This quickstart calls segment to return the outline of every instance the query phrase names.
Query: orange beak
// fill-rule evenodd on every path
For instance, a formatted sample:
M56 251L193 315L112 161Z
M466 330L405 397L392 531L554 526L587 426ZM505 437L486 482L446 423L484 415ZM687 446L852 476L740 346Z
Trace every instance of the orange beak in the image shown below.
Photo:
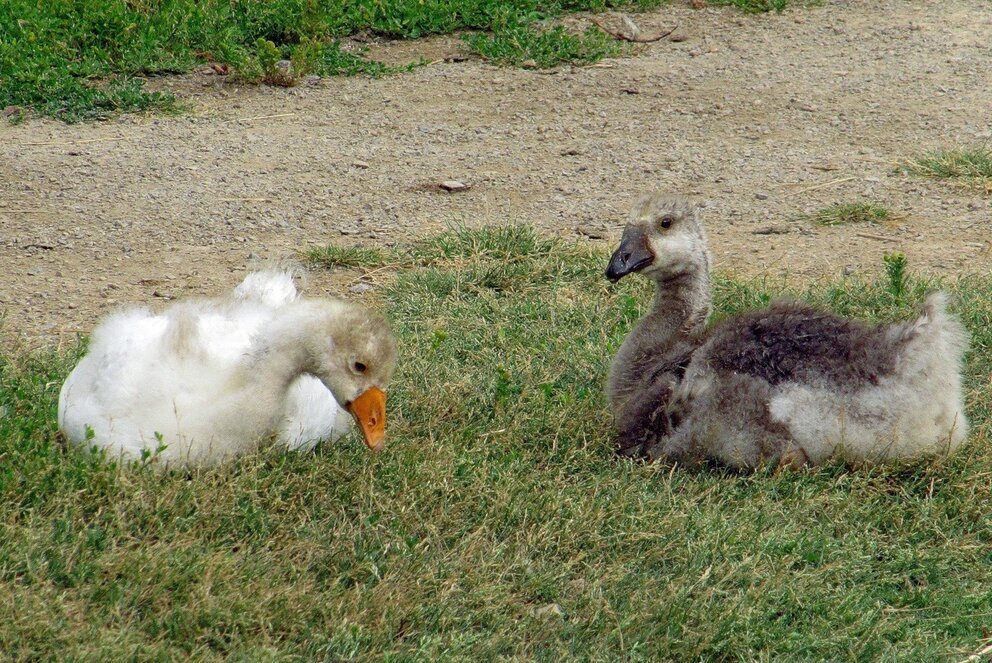
M355 419L361 431L366 445L373 451L378 451L382 449L385 435L385 408L386 394L380 389L376 387L371 387L346 406L348 410Z

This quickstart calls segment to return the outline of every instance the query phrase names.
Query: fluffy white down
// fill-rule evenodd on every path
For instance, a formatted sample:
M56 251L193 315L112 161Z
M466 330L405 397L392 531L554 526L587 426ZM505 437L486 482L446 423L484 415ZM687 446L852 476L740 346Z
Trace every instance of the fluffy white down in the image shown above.
M890 327L888 333L894 343L900 338L908 340L900 353L894 373L854 391L838 391L835 385L788 382L767 389L767 393L755 391L757 384L742 379L741 384L718 380L705 363L693 361L680 388L679 399L695 404L693 413L682 429L688 433L674 435L669 446L683 449L694 442L708 448L714 457L733 467L755 467L760 461L758 451L764 431L749 425L758 415L759 409L766 409L771 420L786 427L789 436L814 465L836 455L852 461L884 461L955 451L966 438L968 429L962 396L960 368L968 337L960 322L946 312L946 294L936 293L927 298L923 314L914 321Z
M947 297L943 292L928 296L923 315L915 321L893 327L889 333L911 339L899 357L895 374L846 397L831 390L810 385L786 385L771 400L769 410L773 419L785 425L813 463L819 463L836 453L853 460L878 460L904 458L933 453L950 453L957 449L968 435L961 385L961 359L967 346L967 334L960 322L946 313Z
M229 298L179 303L158 314L139 307L111 315L93 332L89 351L68 377L60 394L58 423L71 443L105 448L110 456L137 459L166 445L156 456L163 464L209 465L250 450L274 431L278 442L292 449L311 449L320 441L335 440L351 430L352 419L317 378L305 374L294 381L282 402L251 398L251 394L238 393L236 398L252 407L238 407L229 382L235 367L242 361L262 326L299 297L290 274L282 271L251 272ZM218 406L203 408L204 401Z

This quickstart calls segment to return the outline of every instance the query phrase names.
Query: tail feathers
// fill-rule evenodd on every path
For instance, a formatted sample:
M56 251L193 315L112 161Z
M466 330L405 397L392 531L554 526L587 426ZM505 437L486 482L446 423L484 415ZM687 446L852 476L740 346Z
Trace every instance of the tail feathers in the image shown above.
M164 335L162 340L161 349L167 353L171 351L176 357L185 358L195 358L200 349L197 311L191 305L183 303L176 306L168 317L169 322L165 329Z
M293 271L279 269L281 270L267 270L250 272L234 291L235 298L245 301L254 301L270 307L276 308L295 301L299 297L293 278Z
M899 340L915 348L910 353L918 350L927 354L936 353L951 361L960 360L968 345L968 334L961 322L952 314L946 310L951 299L947 292L934 292L927 296L922 307L921 314L915 320L893 327Z
M923 306L923 312L921 318L927 318L933 320L947 317L947 307L950 301L950 297L947 292L938 291L930 294L926 297Z

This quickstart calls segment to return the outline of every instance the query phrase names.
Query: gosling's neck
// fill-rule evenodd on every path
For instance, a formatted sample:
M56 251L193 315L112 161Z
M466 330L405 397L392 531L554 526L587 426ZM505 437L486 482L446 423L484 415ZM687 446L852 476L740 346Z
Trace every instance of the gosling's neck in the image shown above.
M210 410L215 421L213 434L234 436L247 434L261 436L273 430L284 411L286 398L292 383L314 363L304 325L293 325L295 317L286 309L279 314L289 313L285 317L273 320L258 330L250 348L229 374L225 386L214 398Z
M630 394L636 392L645 375L665 366L667 357L676 353L688 343L692 343L694 335L703 330L712 308L708 265L707 261L675 274L659 278L651 311L641 318L626 339L615 357L607 384L608 397L616 410L622 408Z
M657 338L666 335L672 337L689 335L704 328L712 310L711 295L711 286L708 265L703 264L677 274L660 278L656 282L656 290L651 310L639 323L634 333L649 334Z
M322 343L330 344L336 325L337 308L324 303L302 301L283 308L269 323L260 330L248 361L244 363L243 379L256 382L263 381L277 393L284 393L293 381L303 374L320 374L322 362L314 350Z

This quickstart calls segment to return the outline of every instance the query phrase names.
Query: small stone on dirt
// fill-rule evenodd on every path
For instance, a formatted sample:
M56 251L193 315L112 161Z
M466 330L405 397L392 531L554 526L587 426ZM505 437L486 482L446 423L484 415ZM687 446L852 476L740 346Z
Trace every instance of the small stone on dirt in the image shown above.
M362 294L372 289L373 286L367 283L361 282L349 288L350 292L358 294Z
M766 200L769 198L769 194L762 192L756 192L754 195L757 200Z
M576 232L590 239L602 239L606 237L606 232L600 228L585 224L581 224L575 227Z
M447 180L440 183L439 186L442 190L450 192L457 192L466 190L470 188L470 185L457 180Z
M369 168L369 164L363 161L356 161L352 163L352 166L359 169L365 169Z

